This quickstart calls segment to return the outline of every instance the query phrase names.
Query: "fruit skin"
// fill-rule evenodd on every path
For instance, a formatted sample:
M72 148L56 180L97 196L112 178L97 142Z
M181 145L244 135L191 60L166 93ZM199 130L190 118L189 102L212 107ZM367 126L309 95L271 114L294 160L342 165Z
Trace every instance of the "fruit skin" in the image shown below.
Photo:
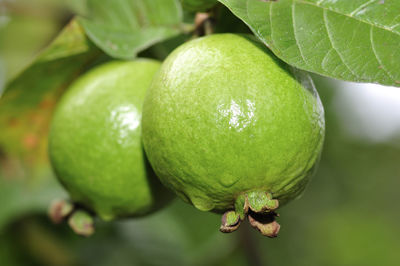
M69 192L72 200L92 210L105 220L109 220L119 217L136 216L143 215L155 210L165 204L171 197L165 189L159 182L149 165L143 151L141 139L141 113L144 96L153 76L159 70L160 62L152 60L142 59L130 62L124 62L116 61L107 63L96 68L81 77L73 84L62 98L52 120L49 141L49 153L52 165L57 177Z
M282 205L299 196L306 186L319 159L324 137L324 113L322 105L309 76L294 70L273 56L266 47L249 35L216 34L191 41L182 45L166 58L147 93L143 107L142 130L144 146L150 162L161 181L183 199L203 211L223 212L235 208L235 202L239 196L254 191L256 196L259 191L270 192ZM249 205L246 196L241 205Z
M210 8L217 4L218 1L216 0L181 0L181 1L183 8L189 11L196 12L201 11L205 11Z

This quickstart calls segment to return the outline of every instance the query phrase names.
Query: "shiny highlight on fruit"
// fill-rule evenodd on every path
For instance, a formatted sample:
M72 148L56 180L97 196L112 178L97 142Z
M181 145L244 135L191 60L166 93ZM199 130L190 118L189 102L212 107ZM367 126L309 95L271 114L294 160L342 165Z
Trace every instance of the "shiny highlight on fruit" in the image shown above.
M193 204L199 210L223 213L221 231L226 232L234 231L247 216L253 227L266 236L275 237L280 228L276 220L278 208L301 195L310 179L319 160L324 138L324 111L311 79L307 74L294 69L279 60L261 43L251 35L216 34L186 42L169 55L156 75L146 96L143 108L143 142L149 160L160 180L186 202Z
M171 196L158 180L148 162L143 150L141 135L141 120L143 99L154 75L159 69L160 65L158 61L146 59L139 59L129 62L117 61L109 62L97 67L80 77L68 90L58 105L52 121L49 139L49 153L51 162L57 177L68 191L75 206L81 206L96 214L104 220L110 220L123 217L141 216L157 210L168 202ZM70 223L80 233L89 228L88 233L92 232L88 216L76 211L66 214L71 216ZM52 213L53 220L58 221L60 217L66 216L63 205L55 204Z

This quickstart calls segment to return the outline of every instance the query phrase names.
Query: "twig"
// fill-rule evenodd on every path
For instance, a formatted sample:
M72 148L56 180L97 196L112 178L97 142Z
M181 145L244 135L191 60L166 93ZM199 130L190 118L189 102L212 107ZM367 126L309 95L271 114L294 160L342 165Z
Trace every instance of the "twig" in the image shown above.
M250 227L246 222L239 231L240 237L240 243L245 253L247 261L248 261L248 265L255 266L267 266L267 261L263 260L260 254L258 246L254 238L250 229Z

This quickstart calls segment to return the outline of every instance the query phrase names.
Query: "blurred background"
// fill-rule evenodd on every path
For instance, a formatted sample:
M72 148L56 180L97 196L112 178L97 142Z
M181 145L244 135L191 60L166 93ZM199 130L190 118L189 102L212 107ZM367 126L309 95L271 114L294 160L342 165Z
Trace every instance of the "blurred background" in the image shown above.
M275 239L265 238L245 224L234 234L219 233L220 217L211 213L201 212L177 199L171 205L159 212L144 218L108 223L97 221L95 235L88 239L75 235L66 224L52 225L47 216L47 208L52 199L65 198L66 194L54 177L48 165L45 145L38 147L35 137L20 131L24 135L22 148L0 150L0 265L94 265L98 266L119 265L302 265L306 266L319 265L400 265L400 209L399 205L400 171L400 89L370 84L358 84L338 81L314 75L314 80L326 111L326 140L319 169L302 198L281 209L279 221L282 227L279 237ZM18 0L10 1L0 0L0 95L6 84L29 64L41 50L47 46L74 15L86 12L84 0ZM180 36L144 51L141 55L162 59L186 37ZM217 31L229 31L246 32L246 27L226 10L222 10L220 16L222 22ZM30 121L41 120L41 112L37 112L26 121L25 131L29 133ZM5 128L0 128L0 139L8 138ZM35 149L36 153L27 157L25 149ZM21 121L8 121L10 128ZM47 127L42 128L44 137ZM7 113L0 113L3 118ZM24 90L29 91L29 85Z

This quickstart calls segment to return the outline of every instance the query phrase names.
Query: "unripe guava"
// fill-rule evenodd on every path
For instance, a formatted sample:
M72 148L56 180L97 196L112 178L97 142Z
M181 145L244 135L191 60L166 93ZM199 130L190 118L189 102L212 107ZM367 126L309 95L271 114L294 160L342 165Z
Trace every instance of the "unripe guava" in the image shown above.
M170 196L155 176L144 155L141 138L141 123L142 105L145 93L154 75L159 70L160 62L152 60L141 59L130 62L122 62L116 61L107 63L92 70L78 79L68 90L61 100L57 108L52 121L49 139L49 153L52 165L59 180L69 192L72 200L92 210L105 220L123 217L144 215L162 206L169 200Z
M250 222L264 234L270 236L276 236L279 226L274 219L276 208L296 198L303 192L318 162L324 138L324 111L318 95L309 76L288 66L275 57L266 47L251 36L230 34L216 34L191 41L180 46L168 56L149 88L144 103L142 129L144 146L150 162L161 181L183 199L202 211L224 212L221 231L228 232L235 230L241 221L248 215Z
M215 0L181 0L182 5L184 9L195 12L196 11L205 11L210 8L214 6L219 1Z

